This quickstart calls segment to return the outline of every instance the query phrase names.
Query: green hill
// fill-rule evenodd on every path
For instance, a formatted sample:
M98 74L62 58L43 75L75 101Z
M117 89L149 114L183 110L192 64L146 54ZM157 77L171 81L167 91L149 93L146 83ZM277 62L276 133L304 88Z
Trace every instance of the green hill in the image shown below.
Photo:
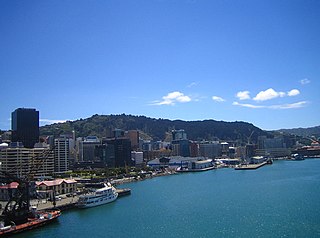
M304 137L311 137L313 136L317 138L320 138L320 126L314 126L316 127L305 128L301 128L287 129L282 129L278 131L285 133L290 134L291 134Z
M84 137L84 136L95 135L101 137L105 137L108 130L116 128L126 130L139 130L149 135L155 140L163 140L165 137L165 133L174 129L183 129L187 132L188 139L195 140L211 140L215 139L228 140L241 140L246 142L251 134L251 139L254 143L259 135L267 135L267 132L260 129L249 123L243 122L228 122L211 120L195 121L170 120L166 119L156 119L143 116L135 116L122 114L120 115L95 115L89 118L44 126L40 128L40 135L48 135L70 133L74 130L77 136Z

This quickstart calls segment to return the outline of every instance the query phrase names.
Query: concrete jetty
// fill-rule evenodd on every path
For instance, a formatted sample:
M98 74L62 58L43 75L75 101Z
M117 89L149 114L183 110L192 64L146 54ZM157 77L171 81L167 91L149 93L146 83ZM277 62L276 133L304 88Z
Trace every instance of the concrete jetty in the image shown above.
M236 167L235 166L235 170L252 170L257 169L269 163L265 162L261 162L263 163L256 164L240 165Z
M55 208L57 208L61 210L62 211L71 209L76 208L76 202L77 204L79 197L77 196L73 196L75 197L67 197L62 199L58 201L56 201L56 204ZM44 199L36 200L31 201L31 205L36 206L38 210L54 209L53 203ZM118 197L121 197L126 196L131 194L131 189L127 188L123 188L125 189L116 189L116 190L118 193Z

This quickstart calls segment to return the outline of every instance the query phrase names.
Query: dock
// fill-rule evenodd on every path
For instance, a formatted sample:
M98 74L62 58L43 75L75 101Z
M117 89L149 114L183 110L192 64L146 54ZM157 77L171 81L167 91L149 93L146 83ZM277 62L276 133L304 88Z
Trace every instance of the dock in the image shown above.
M269 163L265 162L261 162L263 163L256 164L240 165L237 167L235 167L235 170L254 170L259 168Z
M79 197L77 196L73 196L75 197L69 197L56 201L56 205L55 208L57 208L61 210L62 211L68 210L76 208L76 202L77 204ZM38 210L49 210L54 208L53 203L49 201L47 201L43 199L44 200L33 200L31 203L31 205L36 206ZM125 189L116 189L119 198L125 196L127 196L131 194L131 189L127 188L123 188Z
M116 189L117 193L118 193L118 197L121 197L126 196L131 194L131 189L127 188L123 188L125 189Z

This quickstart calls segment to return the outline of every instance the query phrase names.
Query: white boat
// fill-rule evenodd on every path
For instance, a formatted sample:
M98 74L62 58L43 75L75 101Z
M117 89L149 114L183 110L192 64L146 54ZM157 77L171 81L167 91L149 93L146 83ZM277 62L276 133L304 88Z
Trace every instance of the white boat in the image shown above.
M291 156L291 160L296 160L296 161L300 160L304 160L304 157L300 154L295 153L297 154L292 154Z
M105 204L112 202L116 200L118 196L118 194L116 190L110 183L106 184L104 183L102 188L97 189L89 193L79 196L79 199L77 203L77 207L81 208L85 208L97 206Z

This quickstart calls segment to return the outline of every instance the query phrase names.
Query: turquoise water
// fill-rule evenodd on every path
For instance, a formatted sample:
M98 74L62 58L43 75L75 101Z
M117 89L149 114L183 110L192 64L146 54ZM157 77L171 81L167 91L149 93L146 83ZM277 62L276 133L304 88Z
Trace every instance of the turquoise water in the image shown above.
M45 238L58 237L137 237L141 238L146 237L231 237L320 237L320 159L309 159L302 161L278 161L270 166L265 166L257 170L243 170L221 169L198 173L187 173L151 179L140 182L122 185L132 189L132 195L118 199L113 203L93 208L64 212L57 222L46 226L14 237L41 237Z

